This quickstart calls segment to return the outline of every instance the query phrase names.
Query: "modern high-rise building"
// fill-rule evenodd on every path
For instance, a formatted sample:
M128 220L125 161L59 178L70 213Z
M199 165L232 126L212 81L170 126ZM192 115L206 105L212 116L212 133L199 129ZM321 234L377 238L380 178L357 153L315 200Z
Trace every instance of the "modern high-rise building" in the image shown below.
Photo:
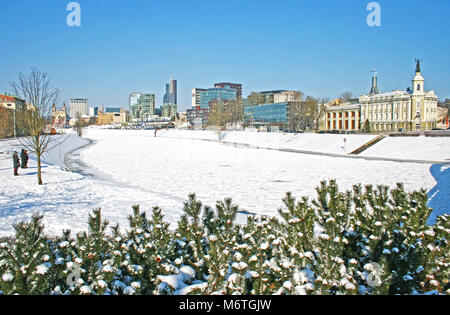
M78 114L80 116L84 116L89 115L88 100L88 99L81 98L78 98L74 99L70 99L70 117L73 118L77 118Z
M275 95L279 94L283 95L282 94L289 91L283 90L272 90L274 91L253 92L248 96L248 102L249 106L255 106L265 104L271 104L275 102Z
M163 104L173 104L177 105L177 81L172 79L170 79L170 83L168 84L166 84L166 92L163 99Z
M143 120L147 119L155 114L155 104L156 98L155 94L137 93L131 93L129 100L129 107L132 119Z
M199 93L206 91L206 89L195 88L193 89L192 90L192 108L200 108L200 106L201 94Z
M177 111L178 111L177 102L177 81L171 78L169 84L166 84L166 92L163 99L163 104L161 107L161 113L162 117L168 117L172 118L176 117Z
M237 98L237 94L236 90L232 89L218 88L210 88L212 89L207 89L199 92L199 107L202 108L209 108L210 104L210 101L217 100L224 100L231 99L236 100Z
M236 90L236 100L240 103L242 99L242 84L237 83L233 83L225 82L223 83L218 83L214 84L214 87L217 88L231 89Z

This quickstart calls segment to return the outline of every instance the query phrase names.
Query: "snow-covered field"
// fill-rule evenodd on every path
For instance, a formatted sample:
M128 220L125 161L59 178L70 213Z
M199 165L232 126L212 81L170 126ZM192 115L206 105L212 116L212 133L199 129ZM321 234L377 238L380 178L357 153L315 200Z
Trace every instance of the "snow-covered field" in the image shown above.
M140 204L142 209L150 211L153 206L160 206L169 222L178 221L184 203L189 193L195 193L203 203L213 206L216 201L230 196L241 208L240 222L244 222L246 213L276 215L286 191L290 191L297 197L306 196L315 197L315 188L322 179L337 179L341 189L349 189L354 184L382 184L393 186L398 182L404 182L407 190L425 188L430 190L431 204L438 213L449 212L449 166L355 159L294 153L227 145L217 142L217 132L161 130L155 139L153 131L136 131L87 129L84 137L93 142L77 152L72 151L89 143L86 139L80 139L72 134L57 137L57 141L62 143L61 150L57 147L47 154L43 172L44 186L37 186L35 160L30 160L28 170L19 170L20 177L13 177L11 151L20 151L20 145L12 140L0 142L0 236L13 233L12 223L29 219L34 212L44 213L48 233L58 234L64 229L70 229L75 232L86 228L88 213L96 208L102 208L104 216L111 222L127 226L127 217L131 212L131 205ZM293 148L309 151L343 154L343 135L291 135L232 132L224 135L224 141L274 148ZM347 152L369 141L373 136L347 136L346 148ZM443 159L450 146L449 138L442 138L445 146L436 155L436 159ZM67 172L62 169L64 156L67 151L66 165L76 172Z

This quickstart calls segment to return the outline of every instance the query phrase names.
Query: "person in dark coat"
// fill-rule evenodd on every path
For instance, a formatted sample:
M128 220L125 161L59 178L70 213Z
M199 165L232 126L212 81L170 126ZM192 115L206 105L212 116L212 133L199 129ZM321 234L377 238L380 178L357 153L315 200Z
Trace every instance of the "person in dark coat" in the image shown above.
M17 151L16 153L15 151L13 154L13 158L14 174L16 176L18 176L18 169L20 166L20 161L18 155Z
M28 150L22 149L20 159L21 157L21 166L24 170L25 169L27 168L27 164L29 159L27 151Z

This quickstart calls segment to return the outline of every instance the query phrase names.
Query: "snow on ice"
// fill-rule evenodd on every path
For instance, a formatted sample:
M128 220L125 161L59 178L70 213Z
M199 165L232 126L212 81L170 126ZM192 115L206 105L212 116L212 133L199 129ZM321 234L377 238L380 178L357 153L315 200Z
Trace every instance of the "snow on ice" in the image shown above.
M82 140L72 133L55 137L54 145L44 157L43 174L44 186L37 186L35 158L31 155L28 169L19 169L20 176L13 177L11 153L22 148L17 140L0 140L0 236L13 234L13 224L30 218L36 212L43 214L47 234L60 234L65 228L75 232L86 229L88 215L94 208L102 208L104 217L114 224L118 223L125 229L132 205L139 204L144 211L151 211L153 206L161 207L167 221L176 223L182 213L183 204L189 193L195 193L204 204L213 205L219 200L229 197L241 207L237 222L244 223L247 213L262 215L277 216L279 208L283 207L282 199L289 190L296 197L306 196L316 198L315 187L323 180L336 179L341 189L350 189L353 184L382 184L394 187L397 182L404 182L406 190L428 189L430 198L430 206L435 210L430 220L431 224L438 214L449 213L450 195L450 166L444 163L450 156L450 138L415 138L419 143L414 146L409 137L386 139L363 153L365 157L375 156L380 157L443 161L441 164L411 163L347 158L341 148L344 137L348 151L370 141L374 136L344 135L291 134L238 132L226 132L223 136L223 143L219 143L217 132L172 130L159 132L157 138L152 131L107 130L88 128ZM337 155L326 156L261 149L256 147L310 151ZM319 237L321 233L318 228L314 236Z

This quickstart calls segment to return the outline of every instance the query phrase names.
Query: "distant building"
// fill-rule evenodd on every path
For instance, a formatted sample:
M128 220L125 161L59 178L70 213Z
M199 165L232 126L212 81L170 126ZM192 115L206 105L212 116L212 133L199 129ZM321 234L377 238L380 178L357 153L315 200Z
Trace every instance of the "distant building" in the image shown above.
M265 104L271 104L275 102L275 95L280 94L284 92L288 92L285 90L274 90L272 91L253 92L248 96L247 100L248 102L248 106L255 106Z
M67 114L67 109L65 104L65 102L60 110L56 110L56 105L52 105L52 126L58 128L65 128L68 126L68 122L69 120Z
M360 104L355 104L344 103L328 107L325 115L325 129L328 130L353 131L358 131L361 127L360 111L361 107Z
M274 94L274 103L286 102L297 101L302 101L303 95L303 93L299 91L285 91L278 93Z
M99 112L97 119L97 125L102 125L123 124L129 122L130 114L129 116L129 111L119 108L109 108L107 110L109 111L104 113L100 111Z
M70 117L74 119L78 116L85 116L89 115L88 100L89 99L81 98L77 98L73 99L70 99L70 114L69 112Z
M242 84L236 83L231 83L228 82L224 83L218 83L214 84L214 88L232 89L236 91L236 100L240 103L242 100Z
M6 94L0 94L0 106L8 109L21 111L22 110L28 109L25 101L15 96L10 95Z
M199 108L201 107L200 102L201 104L201 94L199 93L206 91L207 89L194 88L192 91L192 108Z
M200 92L200 108L209 108L210 104L211 101L216 100L236 100L236 90L232 89L218 88L211 88Z
M104 112L105 113L117 113L122 111L124 109L120 108L106 108Z
M160 109L161 113L161 117L167 117L172 119L177 117L177 105L175 104L163 104Z
M170 79L170 83L168 84L166 84L166 92L163 98L163 104L172 104L177 105L177 81L172 79Z
M416 74L412 81L412 87L405 90L395 90L391 92L380 93L376 73L372 79L372 86L369 94L360 96L355 102L341 103L336 106L336 103L328 107L325 117L325 126L327 130L342 130L346 131L359 130L368 130L378 132L386 132L402 130L408 131L423 130L429 130L435 128L437 124L437 105L438 99L434 91L426 92L424 89L424 79L421 74L420 61L417 59Z
M132 119L139 120L144 120L149 118L154 115L155 111L155 102L156 98L155 94L135 93L131 93L129 100L129 107L131 114Z
M274 103L262 104L254 106L248 106L244 107L244 123L248 125L256 126L271 125L279 125L286 128L289 123L289 102L282 102L278 103Z
M201 107L197 108L188 109L186 113L186 119L189 124L191 127L198 126L204 127L207 125L209 114L209 108L199 108Z
M163 98L163 104L160 109L161 111L161 116L163 117L167 117L171 119L175 119L177 116L178 107L177 104L177 81L172 79L171 79L169 84L166 84L166 92Z

